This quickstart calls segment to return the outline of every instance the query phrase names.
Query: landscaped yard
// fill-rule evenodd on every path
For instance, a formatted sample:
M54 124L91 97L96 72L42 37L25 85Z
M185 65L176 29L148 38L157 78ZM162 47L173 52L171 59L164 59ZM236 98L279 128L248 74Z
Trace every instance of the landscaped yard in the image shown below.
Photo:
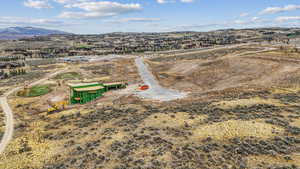
M24 90L19 92L18 94L19 96L28 97L35 97L44 95L50 92L51 92L51 86L49 85L37 85L35 86L34 86L28 89L28 91Z

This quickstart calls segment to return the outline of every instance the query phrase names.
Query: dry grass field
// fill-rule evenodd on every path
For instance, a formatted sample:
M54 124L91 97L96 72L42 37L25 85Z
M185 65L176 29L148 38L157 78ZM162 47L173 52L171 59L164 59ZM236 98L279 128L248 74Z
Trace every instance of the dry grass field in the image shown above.
M0 109L0 141L4 133L5 127L5 119L4 114L1 108Z
M0 168L11 169L31 168L44 169L102 169L216 169L277 168L299 168L300 138L300 95L298 67L298 63L289 61L276 54L260 53L259 58L255 54L230 56L228 52L223 56L203 59L199 56L192 59L183 59L179 61L159 59L147 61L161 84L166 87L190 92L187 98L168 102L160 102L140 99L125 89L107 93L104 97L85 105L76 105L62 111L50 114L46 112L47 100L59 95L68 98L68 89L66 85L69 82L84 82L98 79L103 82L118 81L127 82L131 85L137 85L141 83L133 59L124 59L107 62L75 64L69 72L77 71L81 76L76 79L67 79L62 86L58 88L58 80L54 78L48 80L45 84L51 84L55 87L50 93L41 96L28 98L13 96L9 98L10 104L14 110L16 123L14 137L4 154L0 155Z
M193 93L197 92L202 93L236 87L266 87L273 86L299 84L298 77L300 72L299 69L299 60L295 59L295 57L283 57L284 52L261 52L257 54L237 55L231 54L216 59L206 58L200 58L192 60L188 59L183 59L179 60L175 59L166 61L157 61L157 59L153 59L148 62L151 66L157 77L164 86L181 90L191 91Z

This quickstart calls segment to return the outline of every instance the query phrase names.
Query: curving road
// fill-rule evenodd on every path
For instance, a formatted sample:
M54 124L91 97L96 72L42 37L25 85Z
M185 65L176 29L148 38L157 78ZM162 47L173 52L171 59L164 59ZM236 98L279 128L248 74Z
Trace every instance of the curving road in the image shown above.
M5 149L5 148L8 144L12 137L14 128L13 129L14 123L13 125L14 120L13 119L13 115L12 111L7 102L7 98L5 97L1 97L0 100L0 104L2 108L4 113L5 113L5 124L6 124L5 128L5 132L2 138L0 145L0 155Z
M183 93L175 90L167 89L159 85L159 84L156 79L153 75L151 71L149 71L147 65L143 62L143 58L139 58L141 57L137 58L136 57L135 62L137 67L140 75L142 79L147 86L148 84L150 88L148 90L144 91L138 93L139 96L144 98L162 101L169 101L184 98L186 95L186 93Z
M7 97L13 93L21 89L23 87L17 87L7 92L1 97L0 98L0 106L1 106L5 116L5 130L4 134L0 143L0 154L2 154L9 143L13 136L14 128L14 121L12 109L10 107L7 101ZM54 76L68 69L69 68L65 68L65 69L58 71L54 73L50 74L39 80L30 84L29 86L33 86L45 81L49 78Z

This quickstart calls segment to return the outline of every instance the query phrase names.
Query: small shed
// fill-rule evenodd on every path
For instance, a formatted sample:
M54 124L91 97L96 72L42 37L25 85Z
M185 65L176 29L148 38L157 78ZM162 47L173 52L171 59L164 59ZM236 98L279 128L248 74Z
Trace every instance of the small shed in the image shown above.
M104 87L104 85L100 83L81 83L79 84L69 84L70 90L70 103L73 104L78 104L76 103L84 104L93 100L94 100L103 95L103 93L107 91L106 87Z
M111 83L104 83L103 85L106 89L107 91L115 89L121 89L126 87L126 84L119 82L115 82Z

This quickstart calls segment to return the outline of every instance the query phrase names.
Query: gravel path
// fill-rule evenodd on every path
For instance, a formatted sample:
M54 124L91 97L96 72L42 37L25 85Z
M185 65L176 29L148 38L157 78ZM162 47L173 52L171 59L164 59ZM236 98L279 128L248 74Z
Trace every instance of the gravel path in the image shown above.
M136 58L135 61L137 67L140 75L145 84L150 86L149 90L138 92L137 95L143 98L156 100L163 101L169 101L184 98L186 95L186 93L183 93L175 90L167 89L159 85L159 84L153 75L148 69L147 64L146 66L142 58L138 57L140 58Z
M9 143L13 136L14 128L14 124L13 113L7 101L7 97L11 94L21 89L23 87L17 87L13 89L4 94L3 97L0 97L0 105L2 108L5 115L5 132L2 139L1 138L0 147L0 155L4 151L6 147ZM68 69L66 68L64 69L48 75L42 79L39 80L30 84L29 86L33 86L38 84L48 79L49 78L54 76Z
M0 153L2 153L5 149L11 139L13 135L13 129L14 131L13 124L14 124L13 115L12 111L7 102L7 98L5 97L1 97L0 100L0 104L2 107L5 114L5 124L6 124L5 128L5 132L2 138L0 145Z

